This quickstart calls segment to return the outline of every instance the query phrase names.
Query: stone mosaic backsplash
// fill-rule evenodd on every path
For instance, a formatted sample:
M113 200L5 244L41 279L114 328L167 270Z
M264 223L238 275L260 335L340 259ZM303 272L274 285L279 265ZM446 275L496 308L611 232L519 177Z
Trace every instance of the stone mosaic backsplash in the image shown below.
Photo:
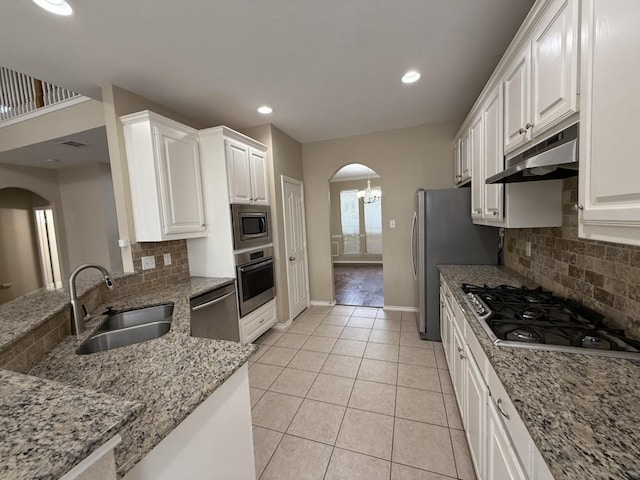
M563 180L563 217L562 228L506 229L504 261L506 266L527 277L558 295L574 299L605 315L611 324L625 329L628 335L640 338L640 247L578 239L578 213L573 209L578 200L578 188L577 177ZM531 241L531 257L526 256L526 241Z

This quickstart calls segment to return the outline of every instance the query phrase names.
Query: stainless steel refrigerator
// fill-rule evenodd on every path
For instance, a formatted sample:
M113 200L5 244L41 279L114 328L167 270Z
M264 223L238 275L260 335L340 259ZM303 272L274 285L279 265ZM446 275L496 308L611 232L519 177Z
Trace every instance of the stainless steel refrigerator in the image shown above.
M499 259L499 228L474 225L471 218L471 188L458 188L456 189L421 189L417 191L416 208L412 224L412 242L411 249L413 272L417 287L418 311L417 317L418 329L423 339L441 341L439 314L439 273L436 266L446 264L497 264Z

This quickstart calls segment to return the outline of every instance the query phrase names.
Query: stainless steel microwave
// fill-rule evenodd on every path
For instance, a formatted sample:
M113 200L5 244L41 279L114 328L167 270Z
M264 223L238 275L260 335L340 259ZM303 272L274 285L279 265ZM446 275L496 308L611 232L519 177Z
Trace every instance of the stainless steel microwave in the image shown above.
M239 250L266 245L272 242L272 238L270 224L270 206L239 204L231 204L231 211L233 230L234 249Z

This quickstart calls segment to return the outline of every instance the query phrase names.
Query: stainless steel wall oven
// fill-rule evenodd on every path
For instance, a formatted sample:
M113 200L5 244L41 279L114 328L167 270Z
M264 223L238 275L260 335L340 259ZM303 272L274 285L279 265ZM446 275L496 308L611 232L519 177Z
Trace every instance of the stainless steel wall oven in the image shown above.
M240 253L235 255L236 263L236 270L238 286L238 299L240 316L243 317L274 298L275 293L274 276L273 247L264 247L257 249Z

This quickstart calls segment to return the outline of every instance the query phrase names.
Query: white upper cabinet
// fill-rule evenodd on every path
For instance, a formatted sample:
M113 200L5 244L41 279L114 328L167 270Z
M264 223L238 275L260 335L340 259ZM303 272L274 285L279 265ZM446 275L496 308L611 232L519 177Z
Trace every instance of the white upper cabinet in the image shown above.
M530 48L528 44L516 58L507 71L504 80L504 150L509 152L527 143L531 138L531 128L529 106L530 108Z
M138 113L120 117L124 127L125 142L130 183L136 237L136 241L162 241L205 236L204 207L199 156L197 131L179 123L148 111Z
M640 49L640 30L632 19L640 18L640 2L624 0L584 0L583 4L581 76L582 92L581 96L579 205L582 210L579 219L579 236L585 238L635 245L640 245L640 137L637 133L640 129L640 118L636 106L640 105L640 65L638 61Z
M253 199L254 203L267 205L269 203L268 190L268 180L266 158L265 152L259 151L251 148L250 153L250 158Z
M269 201L268 190L268 178L265 152L249 146L244 143L234 139L225 139L230 203L261 204L267 205Z
M461 139L457 137L454 143L453 149L454 165L454 184L458 184L461 181L462 177L461 153Z
M456 184L461 185L467 183L471 178L470 152L469 151L469 139L468 131L464 131L466 132L454 142L459 146L457 155L454 159L456 162L456 172L458 172L456 176Z
M503 219L504 203L504 186L501 184L487 185L484 180L504 170L503 138L501 89L497 86L487 97L482 109L484 139L483 143L484 173L480 188L484 188L484 218L488 221L500 223Z
M578 0L560 0L552 3L532 35L531 44L532 78L532 112L533 136L537 136L558 122L578 111L578 34L579 4Z
M533 139L542 139L542 135L552 127L569 118L578 111L578 58L579 0L552 0L542 14L521 50L508 66L504 76L504 151L508 154L527 144Z
M242 143L231 140L225 140L230 202L233 203L252 203L253 200L251 174L251 165L249 147Z
M483 120L481 112L471 122L468 133L469 141L469 157L471 165L472 186L471 205L471 214L472 218L477 219L483 218L484 183L485 177L484 178L483 125Z

